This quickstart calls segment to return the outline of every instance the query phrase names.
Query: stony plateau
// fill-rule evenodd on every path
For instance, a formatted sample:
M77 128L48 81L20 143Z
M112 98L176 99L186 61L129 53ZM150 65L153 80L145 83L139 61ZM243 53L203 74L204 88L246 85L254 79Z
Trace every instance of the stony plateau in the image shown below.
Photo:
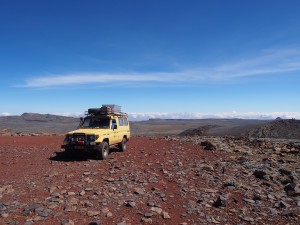
M128 150L123 153L113 149L107 161L94 160L83 155L68 159L60 149L63 136L0 136L0 224L21 225L40 224L85 225L107 224L130 225L143 224L271 224L300 224L300 206L300 143L286 140L262 140L245 138L192 136L188 137L167 136L163 137L149 137L135 136L128 143Z

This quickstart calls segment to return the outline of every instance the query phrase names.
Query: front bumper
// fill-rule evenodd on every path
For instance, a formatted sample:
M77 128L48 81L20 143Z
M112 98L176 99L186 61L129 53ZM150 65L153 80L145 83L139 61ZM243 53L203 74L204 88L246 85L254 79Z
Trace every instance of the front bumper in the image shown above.
M61 145L61 149L65 149L65 151L74 152L95 152L97 146L95 142L89 142L91 143L83 144L84 145L76 144L65 144Z

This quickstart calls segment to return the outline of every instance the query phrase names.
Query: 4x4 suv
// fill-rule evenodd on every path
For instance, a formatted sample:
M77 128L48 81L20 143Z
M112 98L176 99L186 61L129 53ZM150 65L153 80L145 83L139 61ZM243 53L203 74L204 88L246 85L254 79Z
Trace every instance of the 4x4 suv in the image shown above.
M127 113L122 113L120 109L122 107L115 105L102 105L102 108L95 108L89 109L85 118L81 118L81 121L78 129L70 132L66 135L63 145L61 146L65 151L69 155L76 153L74 152L82 151L91 153L99 159L106 159L109 153L109 147L113 145L117 145L121 151L126 151L126 143L130 137L130 128Z

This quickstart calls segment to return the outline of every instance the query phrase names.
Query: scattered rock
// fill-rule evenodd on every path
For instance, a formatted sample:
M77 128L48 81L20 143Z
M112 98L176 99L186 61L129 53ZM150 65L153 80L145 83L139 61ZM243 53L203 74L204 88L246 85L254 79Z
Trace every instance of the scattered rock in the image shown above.
M294 183L290 183L288 184L284 187L284 191L285 190L287 195L290 196L300 196L300 189L299 185L298 185Z
M148 212L144 214L144 217L149 218L153 216L153 212Z
M121 222L116 225L126 225L128 224L124 221Z
M77 210L77 207L74 205L68 205L65 207L65 211L68 212L73 212Z
M61 224L62 225L74 225L74 222L72 220L68 219L69 220L63 220Z
M267 174L265 171L261 170L255 170L253 174L256 178L263 179L265 179L265 177Z
M142 217L141 220L142 222L152 224L152 222L153 222L151 218Z
M100 214L100 211L96 211L90 210L91 211L87 211L87 216L91 217L96 216Z
M170 219L171 218L169 214L169 213L164 211L163 213L162 211L162 215L163 219Z
M31 225L35 223L31 220L29 220L25 222L24 225Z
M10 215L7 213L1 213L1 217L6 218Z
M133 201L128 201L126 204L127 207L132 207L132 208L136 206L136 203Z
M254 219L250 217L241 217L242 220L248 222L254 222Z
M143 189L139 188L135 188L134 191L135 194L141 195L145 195L145 193Z
M212 150L210 151L215 150L216 150L216 148L211 142L207 141L203 141L202 143L201 141L201 146L205 146L204 150Z
M162 213L162 209L158 207L151 207L151 211L158 213L156 214L161 214Z
M76 223L80 224L99 225L100 221L86 222L101 219L102 224L117 224L112 221L124 221L120 224L205 224L299 224L300 194L299 188L300 180L299 157L299 147L297 143L290 144L285 141L263 140L229 137L204 137L198 136L170 137L165 138L153 137L133 137L128 144L128 151L125 155L113 151L108 160L98 161L93 159L79 160L75 157L71 159L59 158L49 159L49 155L57 150L58 138L47 143L48 137L37 146L29 147L15 147L14 139L10 140L7 146L0 145L0 154L1 158L0 169L5 179L0 186L0 219L7 225L17 225L46 224L55 223L67 225ZM205 140L214 145L213 151L204 151L199 144ZM18 170L23 172L21 177L16 175Z
M213 204L213 206L218 208L221 207L226 207L228 205L228 201L226 197L221 195L219 196L218 197Z
M100 221L92 221L94 222L90 222L89 225L101 225Z

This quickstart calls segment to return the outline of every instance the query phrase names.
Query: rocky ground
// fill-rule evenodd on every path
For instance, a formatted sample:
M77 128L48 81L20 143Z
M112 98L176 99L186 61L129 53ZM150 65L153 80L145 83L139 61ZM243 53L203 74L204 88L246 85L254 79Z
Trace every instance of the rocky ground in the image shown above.
M133 137L128 143L127 152L119 152L114 148L107 161L99 161L84 157L68 158L60 150L63 136L0 136L0 224L47 224L80 225L101 224L213 224L300 224L300 162L300 144L295 142L265 141L225 137Z

